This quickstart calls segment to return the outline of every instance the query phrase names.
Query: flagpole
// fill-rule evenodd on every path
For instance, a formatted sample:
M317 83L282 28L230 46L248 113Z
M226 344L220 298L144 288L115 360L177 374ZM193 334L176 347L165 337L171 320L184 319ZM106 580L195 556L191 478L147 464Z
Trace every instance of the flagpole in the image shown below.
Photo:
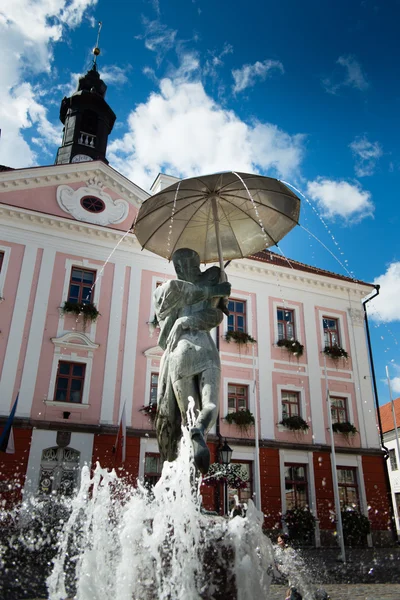
M346 560L344 541L340 502L336 460L335 450L334 435L332 424L332 420L329 389L326 362L326 357L324 354L324 369L325 373L326 395L328 418L328 422L331 441L331 463L334 494L337 530L341 554L340 558L345 564Z
M255 480L257 485L256 490L256 507L261 511L261 493L260 472L259 449L259 415L257 398L256 389L256 380L255 357L255 353L254 344L252 344L252 359L253 381L253 393L255 413Z

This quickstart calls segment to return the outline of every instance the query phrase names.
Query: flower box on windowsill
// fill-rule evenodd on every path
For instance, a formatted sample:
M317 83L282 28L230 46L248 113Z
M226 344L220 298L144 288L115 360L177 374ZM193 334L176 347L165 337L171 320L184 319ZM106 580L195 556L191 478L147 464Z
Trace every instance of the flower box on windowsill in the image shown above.
M284 348L295 356L300 357L302 356L304 350L304 346L297 340L291 339L279 339L276 346Z
M333 345L335 346L325 346L323 353L330 358L334 360L338 360L341 358L346 359L348 358L348 354L344 349L337 345Z
M229 344L232 340L233 341L239 345L244 345L257 343L255 339L247 333L246 332L236 331L228 331L225 335L225 339Z
M226 422L231 425L232 423L238 427L243 430L247 430L250 426L254 425L255 421L254 417L250 410L246 409L247 410L242 410L235 412L228 413L225 417Z
M76 303L68 301L65 301L63 306L61 308L62 314L73 314L77 316L82 315L83 319L84 325L86 325L88 321L95 322L100 314L95 305L91 303Z
M299 431L308 432L309 426L304 419L297 415L293 415L295 416L285 417L281 420L279 424L292 431Z
M358 431L355 426L351 423L347 421L345 422L341 422L333 423L332 426L334 433L338 433L346 435L354 435L359 432Z
M157 412L157 404L155 403L151 403L153 404L146 405L139 409L140 411L141 412L145 414L153 421L155 420Z

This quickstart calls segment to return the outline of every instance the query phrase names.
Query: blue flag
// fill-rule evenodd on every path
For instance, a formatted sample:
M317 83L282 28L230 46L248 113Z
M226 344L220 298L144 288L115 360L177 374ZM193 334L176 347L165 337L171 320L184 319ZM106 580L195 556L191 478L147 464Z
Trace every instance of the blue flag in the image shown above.
M10 437L12 433L12 428L13 422L15 415L16 410L19 396L19 393L18 393L10 414L7 421L5 425L2 433L0 436L0 452L6 452L9 445Z

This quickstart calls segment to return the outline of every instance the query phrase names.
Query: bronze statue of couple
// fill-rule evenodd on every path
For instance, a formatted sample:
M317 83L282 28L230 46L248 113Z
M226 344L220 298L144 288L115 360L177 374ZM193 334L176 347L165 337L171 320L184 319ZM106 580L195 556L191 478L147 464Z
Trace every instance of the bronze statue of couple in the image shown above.
M172 257L177 279L168 281L156 289L154 293L155 312L161 329L158 343L164 352L161 362L158 386L156 428L158 443L162 461L173 461L177 456L182 424L187 424L187 414L190 396L194 399L196 416L194 425L190 430L195 465L202 474L206 474L210 464L210 453L206 443L206 434L215 423L218 415L221 367L219 354L210 331L222 322L224 313L228 314L224 300L230 296L231 286L228 282L220 282L220 267L213 266L202 272L200 268L200 259L198 253L186 247L175 251Z

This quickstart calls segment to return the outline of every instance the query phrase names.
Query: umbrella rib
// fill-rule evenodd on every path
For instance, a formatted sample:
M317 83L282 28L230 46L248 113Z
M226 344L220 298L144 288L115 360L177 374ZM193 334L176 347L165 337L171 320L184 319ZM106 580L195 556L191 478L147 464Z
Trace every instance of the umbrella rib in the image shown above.
M284 212L278 209L271 206L267 206L261 202L259 201L247 199L253 202L259 206L263 207L282 215L283 216L289 219L297 225L299 225L299 222ZM236 205L231 202L227 198L227 196L232 196L233 198L237 197L233 194L229 194L225 193L223 199L226 202L231 204L237 208L238 210L242 210L244 214L248 215L249 214Z
M185 230L185 228L183 228L176 241L171 251L170 256L172 256L179 241L182 235ZM192 219L203 207L208 201L207 197L203 202L196 210L193 214L191 218Z
M155 230L153 230L151 234L142 245L143 249L149 241L153 236L155 234L171 219L171 215L164 220L159 225ZM177 210L175 210L174 214L174 218L182 211L186 209L188 205L185 205L185 206ZM150 213L148 213L142 218L144 219L150 215L151 214L157 211L160 207L157 208ZM201 208L208 199L206 198L203 202L203 204L197 209L196 210L194 214ZM162 206L165 206L171 203L167 203ZM201 199L200 198L197 202L201 201Z
M151 209L140 218L140 216L136 221L136 223L140 222L144 219L146 218L153 213L158 211L160 208L160 206L158 206L153 209ZM185 200L190 199L197 197L200 201L204 195L204 193L203 192L199 193L197 191L196 196L191 197L185 196L184 198ZM167 201L162 204L162 207L164 207L172 204L173 205L175 201L175 197L173 200ZM183 198L177 198L176 201L177 202ZM146 202L151 199L151 197L146 201ZM191 191L196 191L194 190L188 190Z
M259 222L259 221L254 218L248 213L247 214L244 210L242 212L262 229L263 228L266 235L273 241L274 245L277 245L278 243L266 230L264 225L263 223L262 228ZM237 209L239 208L238 207L225 198L224 201L232 206ZM238 209L240 210L242 210L243 209Z

